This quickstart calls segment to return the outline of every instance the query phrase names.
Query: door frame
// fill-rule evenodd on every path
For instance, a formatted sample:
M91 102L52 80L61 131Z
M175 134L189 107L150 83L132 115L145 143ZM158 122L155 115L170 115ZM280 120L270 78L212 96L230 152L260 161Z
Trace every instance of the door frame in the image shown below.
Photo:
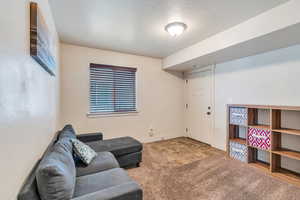
M188 80L188 75L209 71L211 72L211 86L210 90L211 100L211 108L212 106L211 113L211 128L210 133L211 137L209 139L209 145L213 146L214 145L213 140L214 142L215 128L215 70L216 64L215 64L204 67L195 67L192 69L185 72L184 73L184 81ZM191 138L191 133L189 132L185 132L185 135L190 138ZM186 104L186 98L184 103ZM183 107L186 109L186 106ZM186 128L187 127L183 128L186 129ZM186 91L186 88L185 89ZM186 115L185 116L186 118Z

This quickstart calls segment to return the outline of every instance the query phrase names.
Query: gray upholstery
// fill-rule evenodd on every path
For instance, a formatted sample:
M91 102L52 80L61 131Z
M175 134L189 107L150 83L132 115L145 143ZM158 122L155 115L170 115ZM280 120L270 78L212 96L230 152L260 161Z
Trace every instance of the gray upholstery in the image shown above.
M96 192L102 190L103 190L116 186L128 183L129 182L133 182L132 180L123 169L119 168L115 168L98 173L79 177L76 178L76 185L74 193L74 197L82 196L87 194Z
M142 152L134 152L136 153L132 153L124 155L117 157L116 158L120 166L121 167L123 168L135 166L136 167L138 166L141 161L142 163Z
M142 190L136 182L131 181L126 183L125 183L112 187L102 190L92 193L86 194L86 195L73 198L72 200L142 200L143 198L143 194Z
M125 154L133 153L137 152L142 151L142 144L138 141L131 137L120 137L122 138L117 138L100 141L88 142L87 144L93 148L96 152L108 151L112 153L116 156L127 155Z
M103 134L99 132L97 133L89 133L77 135L77 139L85 143L94 141L98 141L103 140Z
M130 178L124 170L119 168L118 161L124 165L135 164L141 162L141 155L142 145L137 141L129 137L110 140L104 145L102 150L98 154L96 158L87 166L78 164L76 166L72 156L73 147L70 141L71 138L76 138L75 132L71 125L67 125L51 143L44 154L41 162L38 162L26 180L18 195L18 200L50 200L55 199L66 200L143 200L143 192L139 185ZM81 137L87 137L86 141L90 141L101 142L102 138L102 134L97 133L95 134L89 134ZM107 149L111 150L116 156L109 152L103 152ZM43 198L39 195L43 193Z
M40 161L38 161L30 173L25 182L18 195L18 200L40 200L40 198L37 189L36 178L35 173L36 175L36 169L38 168Z
M98 154L96 158L87 166L85 164L81 163L77 164L76 167L76 173L77 177L87 175L96 173L110 169L115 168L119 168L119 165L112 153L108 152L98 152Z
M33 168L28 176L25 181L17 197L18 200L41 200L38 192L36 180L36 171L40 163L41 159L39 159L35 164ZM51 141L43 155L43 157L49 153L53 147L53 145L57 142L58 134L60 132L57 132L54 137Z
M142 160L142 152L141 152L143 147L141 143L133 138L129 137L123 137L119 138L111 139L100 141L95 141L86 143L91 147L97 152L109 151L109 152L113 153L117 160L118 160L120 167L125 168L125 167L134 166L138 166L139 164Z
M42 200L50 200L67 199L71 199L73 196L75 185L76 176L75 165L72 155L72 145L68 138L61 139L54 145L52 151L45 155L45 156L42 160L36 172L36 176L37 184L38 191Z
M59 135L59 139L65 138L69 138L76 139L76 136L75 131L72 126L72 125L69 124L67 125L60 131Z

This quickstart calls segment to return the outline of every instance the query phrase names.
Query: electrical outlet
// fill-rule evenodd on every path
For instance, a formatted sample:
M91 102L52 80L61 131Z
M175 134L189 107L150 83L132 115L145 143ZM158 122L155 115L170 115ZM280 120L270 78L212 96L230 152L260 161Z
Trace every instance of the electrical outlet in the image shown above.
M149 132L149 136L152 137L154 136L154 133L153 132Z
M148 133L150 137L153 137L154 135L154 130L152 126L150 126Z

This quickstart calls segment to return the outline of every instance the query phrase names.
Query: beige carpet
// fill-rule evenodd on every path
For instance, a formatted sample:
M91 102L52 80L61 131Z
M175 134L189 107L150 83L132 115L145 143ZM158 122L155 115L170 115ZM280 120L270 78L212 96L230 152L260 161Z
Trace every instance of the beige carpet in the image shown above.
M142 185L144 193L144 200L300 200L300 188L281 181L267 175L263 172L246 164L233 160L227 158L223 152L203 144L187 138L177 138L175 139L151 143L144 145L143 162L140 168L128 169L129 175Z

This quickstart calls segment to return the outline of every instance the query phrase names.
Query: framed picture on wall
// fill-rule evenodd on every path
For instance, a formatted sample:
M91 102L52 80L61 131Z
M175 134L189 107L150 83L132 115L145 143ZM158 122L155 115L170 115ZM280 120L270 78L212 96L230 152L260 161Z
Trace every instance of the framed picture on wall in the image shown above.
M43 17L38 7L38 3L32 2L30 4L30 55L49 73L53 76L55 76L55 74L56 64L53 52L55 47L55 43L46 23L45 22Z

